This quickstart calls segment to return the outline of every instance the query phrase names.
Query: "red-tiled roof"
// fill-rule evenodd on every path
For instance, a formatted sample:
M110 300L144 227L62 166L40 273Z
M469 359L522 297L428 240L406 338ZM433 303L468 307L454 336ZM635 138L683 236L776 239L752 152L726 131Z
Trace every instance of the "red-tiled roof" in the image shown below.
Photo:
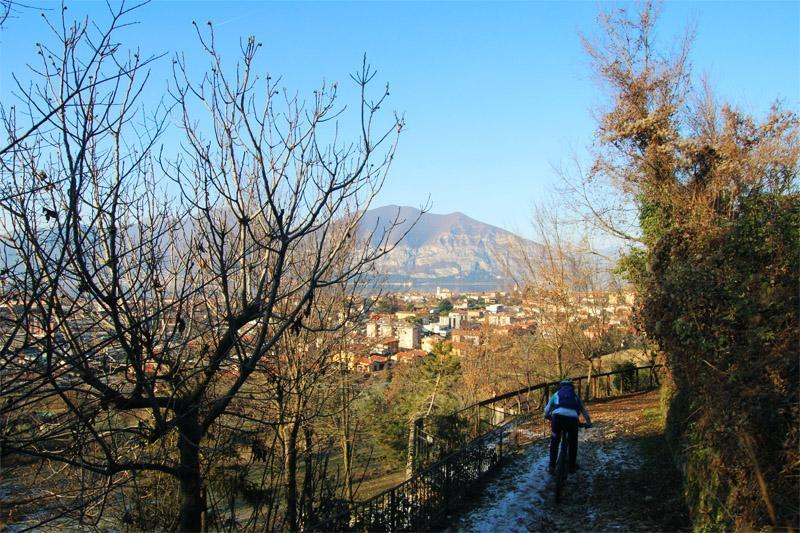
M418 350L414 349L416 350L412 350L402 351L396 354L397 358L406 357L424 357L428 355L424 350Z

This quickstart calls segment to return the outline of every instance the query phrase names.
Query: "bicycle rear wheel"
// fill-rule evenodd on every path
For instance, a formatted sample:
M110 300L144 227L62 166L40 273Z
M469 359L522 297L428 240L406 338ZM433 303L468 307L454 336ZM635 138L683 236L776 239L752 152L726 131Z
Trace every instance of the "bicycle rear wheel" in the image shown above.
M566 441L566 434L563 439L560 447L555 470L555 500L556 504L560 504L564 486L568 474L567 470L568 454L568 444Z

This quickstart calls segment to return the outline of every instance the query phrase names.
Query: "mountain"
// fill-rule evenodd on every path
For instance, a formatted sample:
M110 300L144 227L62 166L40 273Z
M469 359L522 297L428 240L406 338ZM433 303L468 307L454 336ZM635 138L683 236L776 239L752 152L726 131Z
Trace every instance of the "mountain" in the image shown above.
M379 269L393 281L439 282L443 284L463 282L492 282L498 286L509 280L507 264L514 271L519 272L518 263L513 259L520 256L521 249L535 255L541 250L541 246L503 229L478 221L458 212L445 215L421 212L416 208L391 205L370 210L365 213L360 228L362 235L367 235L372 232L373 244L377 244L382 234L396 219L399 223L392 231L392 238L399 238L403 233L409 232L398 246L382 260Z

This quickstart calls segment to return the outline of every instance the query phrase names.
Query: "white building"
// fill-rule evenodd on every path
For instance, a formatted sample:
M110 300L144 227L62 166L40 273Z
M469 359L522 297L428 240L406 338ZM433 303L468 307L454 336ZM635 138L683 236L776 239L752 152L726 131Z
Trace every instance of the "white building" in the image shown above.
M452 329L460 329L461 324L465 317L465 315L460 313L450 313L448 317L449 327Z
M430 333L441 336L442 337L446 337L450 330L449 325L435 324L430 324L423 326L423 330Z
M379 336L383 338L392 337L394 333L392 325L390 322L380 322L378 327L379 329Z
M476 321L483 317L483 310L481 309L471 309L466 312L467 316L467 319L472 321Z
M372 338L374 338L378 336L378 324L375 322L371 321L367 323L366 328L366 336Z
M418 349L420 346L421 328L416 324L406 324L398 326L399 347L402 349L410 349L408 350Z
M487 317L490 325L502 326L511 325L513 321L511 316L507 314L492 314Z

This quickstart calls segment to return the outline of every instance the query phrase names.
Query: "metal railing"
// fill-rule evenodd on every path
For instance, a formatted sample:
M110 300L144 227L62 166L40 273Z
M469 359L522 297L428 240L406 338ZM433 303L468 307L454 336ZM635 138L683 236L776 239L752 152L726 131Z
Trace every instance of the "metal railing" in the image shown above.
M502 394L477 402L449 415L451 423L457 427L466 427L467 431L449 438L438 438L425 431L424 419L418 420L417 427L421 428L415 440L416 447L412 454L416 458L418 467L424 467L463 446L468 442L510 421L534 412L541 412L552 394L557 390L558 381L537 384ZM628 367L610 372L595 374L588 379L586 375L571 378L583 401L591 401L636 391L649 389L659 385L658 376L660 365L648 365L640 367ZM525 424L524 432L537 437L549 435L549 424L540 417L534 417Z
M456 446L462 439L447 442L440 439L430 442L429 435L423 433L416 441L418 447L415 455L424 461L433 457L438 460L422 468L405 481L367 500L350 504L350 509L308 529L314 531L412 531L429 529L479 481L498 466L505 455L526 444L549 436L550 429L541 412L549 397L556 389L558 382L549 382L535 385L496 396L468 406L453 414L457 420L470 421L469 434L471 438L465 446ZM593 375L588 383L585 376L572 378L582 397L592 400L651 389L659 385L659 365L644 366Z

